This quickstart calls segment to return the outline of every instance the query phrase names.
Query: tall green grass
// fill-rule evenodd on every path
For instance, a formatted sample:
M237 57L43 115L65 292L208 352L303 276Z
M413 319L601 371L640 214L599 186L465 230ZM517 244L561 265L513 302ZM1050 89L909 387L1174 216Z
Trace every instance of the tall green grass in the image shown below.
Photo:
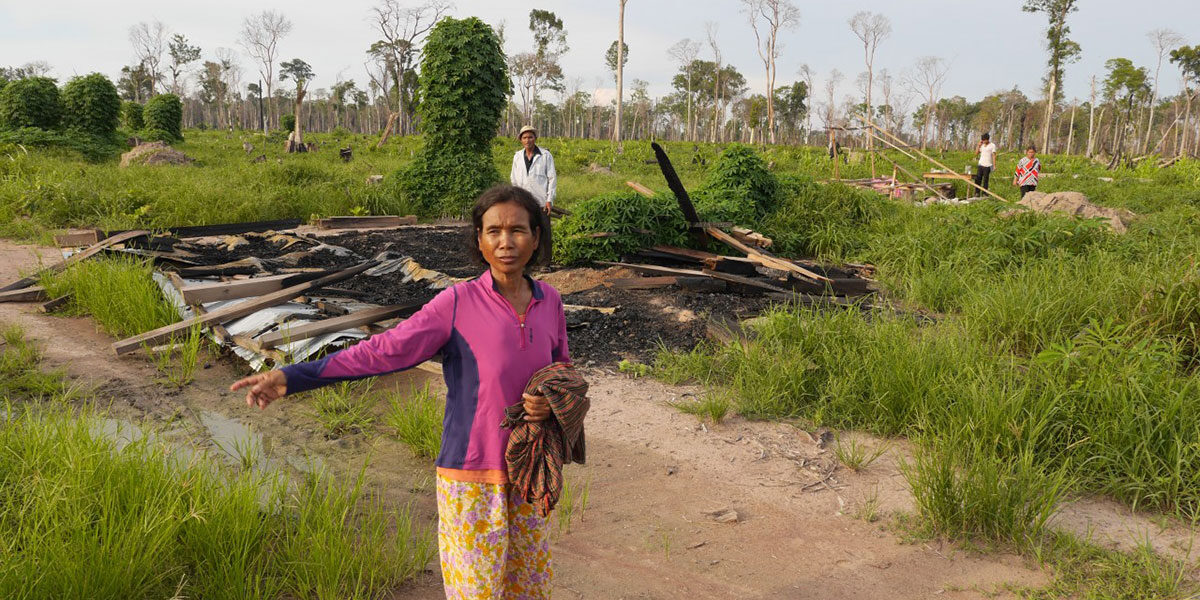
M138 257L112 256L96 258L79 263L59 273L41 275L41 282L50 296L57 297L70 294L71 298L66 309L68 313L92 316L102 330L115 337L126 337L135 335L176 322L180 319L175 309L164 297L152 277L153 266L150 260Z
M395 391L388 395L388 410L385 420L386 425L393 431L396 438L407 446L419 457L430 458L436 457L440 451L443 425L444 403L432 390L427 382L422 388L413 387L405 395Z
M186 597L238 599L296 597L325 598L380 598L422 569L434 552L431 531L416 524L407 509L394 509L364 494L362 478L343 483L326 474L316 474L291 489L281 477L252 470L235 471L204 455L187 456L146 434L122 447L100 435L95 422L84 415L61 412L16 411L0 430L0 598L107 598Z

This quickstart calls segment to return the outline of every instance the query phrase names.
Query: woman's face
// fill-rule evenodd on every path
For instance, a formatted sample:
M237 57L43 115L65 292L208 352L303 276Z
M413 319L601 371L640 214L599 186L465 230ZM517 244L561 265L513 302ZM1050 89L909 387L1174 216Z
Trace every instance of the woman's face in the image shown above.
M485 260L491 267L493 271L509 275L520 275L538 247L538 231L531 227L531 219L529 213L517 202L503 202L488 209L483 215L481 228L477 235L478 246Z

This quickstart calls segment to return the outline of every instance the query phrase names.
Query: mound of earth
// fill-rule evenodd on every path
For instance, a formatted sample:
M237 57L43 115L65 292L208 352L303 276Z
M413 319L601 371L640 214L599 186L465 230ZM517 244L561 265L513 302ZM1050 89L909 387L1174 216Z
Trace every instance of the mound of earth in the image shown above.
M137 164L146 165L185 165L190 163L194 160L181 152L172 148L164 142L158 141L140 144L128 152L121 155L120 167L126 167Z
M1058 213L1088 218L1101 218L1106 220L1116 233L1126 233L1129 224L1135 215L1131 211L1100 206L1093 204L1084 194L1077 192L1057 192L1053 193L1029 192L1018 204L1043 214Z

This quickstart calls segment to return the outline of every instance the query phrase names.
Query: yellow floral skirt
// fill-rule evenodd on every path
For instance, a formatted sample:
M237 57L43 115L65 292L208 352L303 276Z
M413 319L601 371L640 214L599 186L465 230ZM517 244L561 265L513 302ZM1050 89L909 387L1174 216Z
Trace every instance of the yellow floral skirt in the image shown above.
M446 596L449 600L541 600L550 598L552 571L550 552L550 530L548 520L538 515L535 507L509 491L510 485L456 481L437 474L438 536L441 566Z

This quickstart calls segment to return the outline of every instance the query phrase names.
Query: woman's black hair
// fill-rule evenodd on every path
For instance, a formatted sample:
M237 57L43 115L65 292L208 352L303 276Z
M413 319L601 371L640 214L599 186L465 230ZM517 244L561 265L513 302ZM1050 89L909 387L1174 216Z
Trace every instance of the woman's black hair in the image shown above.
M539 242L527 266L540 264L540 258L550 242L547 218L540 205L531 193L520 187L508 185L497 185L485 191L477 200L471 212L472 227L471 241L468 245L470 255L478 264L488 266L478 245L478 238L483 226L482 220L485 213L494 206L510 202L515 203L525 209L529 216L531 232L538 236Z

